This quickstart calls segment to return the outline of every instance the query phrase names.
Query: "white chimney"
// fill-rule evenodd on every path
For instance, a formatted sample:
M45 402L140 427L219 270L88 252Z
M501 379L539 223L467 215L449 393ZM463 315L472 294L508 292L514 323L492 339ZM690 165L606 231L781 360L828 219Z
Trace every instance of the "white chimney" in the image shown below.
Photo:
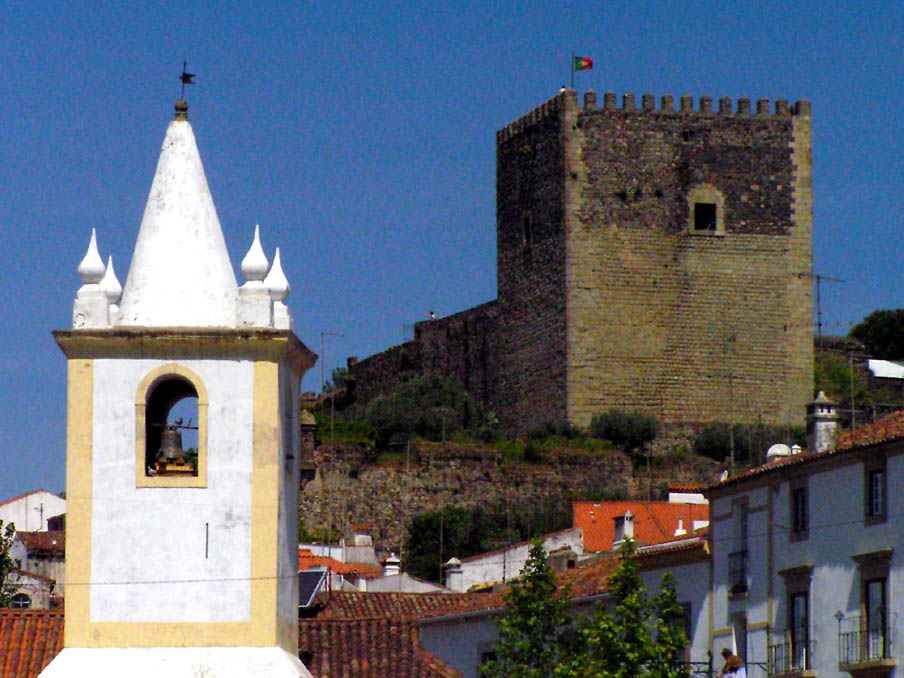
M383 560L383 568L382 572L383 576L391 576L400 574L401 570L400 565L401 561L393 552Z
M445 564L445 584L447 588L453 591L460 592L464 592L464 581L461 561L454 557L448 560Z
M634 516L629 510L622 516L618 516L614 518L615 524L615 531L613 543L613 548L617 547L627 539L634 539L634 529L633 524Z
M680 536L686 534L686 531L684 527L683 518L679 517L678 520L678 525L675 531L674 536Z

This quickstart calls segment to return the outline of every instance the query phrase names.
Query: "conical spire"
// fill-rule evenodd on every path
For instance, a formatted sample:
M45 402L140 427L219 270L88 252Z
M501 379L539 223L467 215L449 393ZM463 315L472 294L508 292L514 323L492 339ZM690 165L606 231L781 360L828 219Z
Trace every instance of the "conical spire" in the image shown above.
M118 325L148 326L236 327L237 286L222 231L208 186L192 129L182 109L187 107L179 101L176 118L169 123L137 239L122 298Z

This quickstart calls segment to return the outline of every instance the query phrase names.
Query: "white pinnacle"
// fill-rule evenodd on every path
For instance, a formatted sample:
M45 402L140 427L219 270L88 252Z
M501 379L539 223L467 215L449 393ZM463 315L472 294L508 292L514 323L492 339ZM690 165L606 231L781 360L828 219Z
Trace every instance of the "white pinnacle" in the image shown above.
M121 298L122 292L122 288L117 278L113 267L112 256L109 256L105 272L100 284L110 304L117 304Z
M288 296L290 292L290 288L289 283L281 267L280 250L277 246L272 267L263 282L264 286L268 288L270 292L271 298L275 301L283 302Z
M247 253L241 263L241 270L246 279L250 282L258 282L263 280L267 275L269 267L269 263L261 245L259 234L259 225L255 225L253 241Z
M90 240L87 251L77 269L78 274L84 284L97 284L102 280L105 270L103 262L98 251L96 239L96 230L92 228Z

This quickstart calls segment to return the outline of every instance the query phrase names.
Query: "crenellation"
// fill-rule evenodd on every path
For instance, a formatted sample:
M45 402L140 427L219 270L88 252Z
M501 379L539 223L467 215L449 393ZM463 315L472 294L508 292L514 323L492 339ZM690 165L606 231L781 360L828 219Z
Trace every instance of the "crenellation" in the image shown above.
M689 94L685 94L680 97L680 113L694 113L693 104L693 97Z
M653 111L655 106L655 99L652 93L646 93L642 95L642 111Z
M604 111L616 111L616 93L609 91L604 94Z
M674 112L674 97L670 94L666 94L661 97L661 112Z
M727 96L724 96L719 99L718 104L718 113L721 115L731 115L732 112L731 107L731 98Z
M703 95L700 99L700 114L712 114L712 97L708 95Z
M756 103L756 114L759 115L765 116L770 114L770 100L767 98L759 98Z
M584 95L584 106L585 110L597 110L597 97L596 92L592 90L588 90Z
M628 92L623 95L623 102L622 109L625 111L635 111L635 98L633 93Z
M779 98L775 103L775 115L789 115L790 111L788 103L785 98Z
M751 106L750 108L751 101L749 97L744 96L739 98L737 104L737 113L740 115L749 115L751 111Z

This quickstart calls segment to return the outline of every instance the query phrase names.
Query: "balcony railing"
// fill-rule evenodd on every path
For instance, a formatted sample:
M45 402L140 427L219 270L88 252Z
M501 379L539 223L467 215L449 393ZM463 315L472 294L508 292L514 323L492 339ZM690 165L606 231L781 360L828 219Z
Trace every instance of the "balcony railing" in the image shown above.
M729 553L728 562L729 587L731 593L742 593L747 591L747 551L745 549Z
M848 666L873 662L894 658L894 621L886 627L879 627L867 628L863 617L853 619L854 630L840 630L838 643L839 651L839 666Z
M767 672L769 676L773 676L795 672L812 670L812 659L815 649L815 641L810 641L806 643L786 641L767 646Z

